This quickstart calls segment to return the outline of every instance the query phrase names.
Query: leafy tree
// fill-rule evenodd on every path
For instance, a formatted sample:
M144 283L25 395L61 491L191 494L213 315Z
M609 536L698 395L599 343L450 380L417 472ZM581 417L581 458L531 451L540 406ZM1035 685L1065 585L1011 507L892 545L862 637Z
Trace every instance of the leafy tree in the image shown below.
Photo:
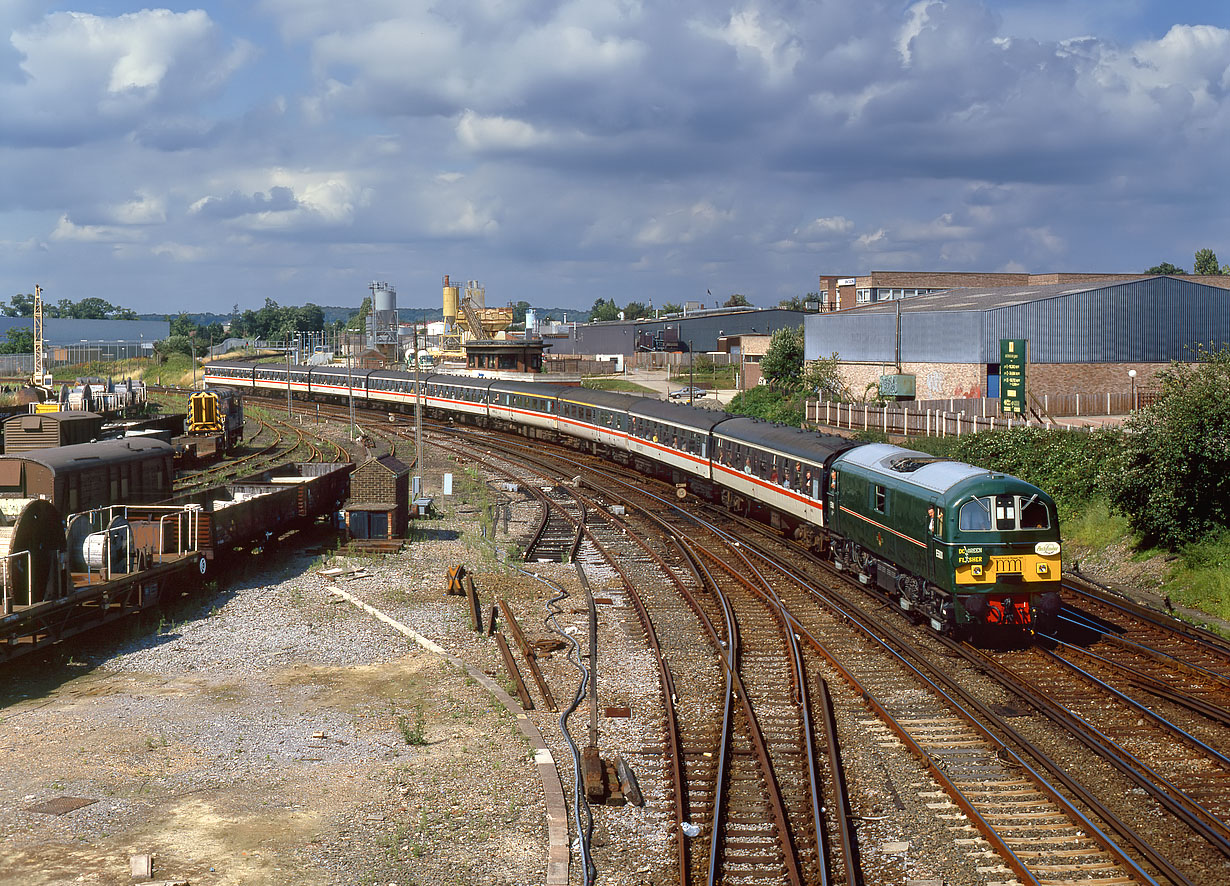
M182 312L175 317L170 319L169 335L189 336L196 330L196 324L188 317L186 313Z
M591 322L597 322L618 320L619 314L619 309L613 300L606 300L600 297L595 302L590 313L590 318Z
M1211 249L1205 248L1196 251L1195 255L1194 274L1203 276L1219 274L1220 268L1215 252Z
M527 313L532 307L529 302L522 300L513 305L514 313L513 320L514 324L524 325L526 322L526 317Z
M793 296L780 301L778 307L788 310L803 311L808 310L807 302L819 302L819 294L815 292L809 292L804 296Z
M804 347L804 337L803 326L793 328L787 327L774 332L760 364L761 372L768 385L787 391L796 391L802 378Z
M13 296L9 304L3 306L3 315L11 317L33 317L34 298L33 294L19 294Z
M179 353L191 357L195 346L190 336L186 335L172 335L167 338L155 343L154 350L156 357L161 360L165 360L168 355L174 353ZM197 346L196 351L200 353L201 349Z
M1164 262L1145 270L1143 273L1153 275L1186 275L1185 270L1168 262Z
M746 297L739 293L734 293L723 303L723 307L751 307L750 303Z
M34 339L33 330L32 326L15 326L6 331L6 340L0 343L0 353L7 354L31 354L34 350Z
M1120 462L1107 478L1112 505L1125 515L1146 543L1159 543L1174 549L1230 525L1230 397L1230 348L1213 351L1200 350L1197 364L1176 364L1159 374L1162 387L1160 397L1153 405L1127 418Z
M661 312L665 314L673 314L682 313L683 310L682 305L671 302L667 302L661 306Z
M640 302L632 301L627 304L624 310L625 319L631 320L650 316L651 312L650 308L646 305Z
M834 352L830 358L821 358L807 363L803 368L800 380L800 389L809 396L823 396L827 399L836 400L850 399L840 372L840 362L838 354Z

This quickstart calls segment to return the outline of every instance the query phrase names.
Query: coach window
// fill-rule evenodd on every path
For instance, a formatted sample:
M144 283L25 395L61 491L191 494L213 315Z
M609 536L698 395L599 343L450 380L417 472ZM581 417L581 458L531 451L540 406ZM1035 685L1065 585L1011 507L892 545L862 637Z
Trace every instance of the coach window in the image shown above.
M880 513L885 513L886 509L886 491L884 486L880 485L874 485L874 506L876 511Z

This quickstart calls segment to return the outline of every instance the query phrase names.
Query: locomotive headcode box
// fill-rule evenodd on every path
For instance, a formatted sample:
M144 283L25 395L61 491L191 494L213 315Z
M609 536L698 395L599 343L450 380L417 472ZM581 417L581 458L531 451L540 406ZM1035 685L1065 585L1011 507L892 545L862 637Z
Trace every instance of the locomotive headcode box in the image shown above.
M963 546L956 549L956 561L957 565L985 565L986 561L986 555L981 547L967 547Z

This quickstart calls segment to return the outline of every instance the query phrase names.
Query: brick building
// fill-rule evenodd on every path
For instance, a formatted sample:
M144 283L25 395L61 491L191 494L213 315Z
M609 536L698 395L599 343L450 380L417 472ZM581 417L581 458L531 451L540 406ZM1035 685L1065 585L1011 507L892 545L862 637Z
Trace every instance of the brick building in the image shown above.
M410 468L394 456L369 459L355 469L351 476L350 498L344 509L346 523L351 537L363 539L387 539L404 537L409 516L410 498L409 480Z
M1103 397L1155 386L1155 374L1174 361L1191 362L1198 347L1230 345L1230 290L1196 277L1140 277L1122 281L972 288L864 305L851 310L811 315L805 323L805 359L816 359L836 352L843 363L843 376L851 393L858 398L883 375L899 372L915 377L916 400L999 398L999 346L1002 339L1025 339L1028 343L1026 392L1038 401L1079 395Z

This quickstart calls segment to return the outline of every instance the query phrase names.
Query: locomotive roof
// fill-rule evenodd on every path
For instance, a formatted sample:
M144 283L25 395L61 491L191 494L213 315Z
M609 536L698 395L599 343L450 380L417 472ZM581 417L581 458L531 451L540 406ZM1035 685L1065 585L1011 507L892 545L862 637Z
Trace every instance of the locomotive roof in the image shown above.
M8 454L0 458L35 462L56 471L105 463L114 463L142 459L157 455L170 455L174 452L170 444L160 440L142 437L126 437L120 439L108 440Z
M731 418L714 431L716 435L730 438L736 442L786 454L794 458L812 461L823 461L832 455L860 445L856 442L844 437L803 430L789 426L741 416Z
M994 472L961 462L944 459L924 453L887 444L867 444L844 454L842 464L853 464L879 473L893 479L907 479L911 483L938 493L945 493L960 483L978 476L990 477Z
M707 433L716 425L731 418L730 414L723 411L703 408L686 404L678 404L649 397L635 398L628 408L629 415L648 418Z

